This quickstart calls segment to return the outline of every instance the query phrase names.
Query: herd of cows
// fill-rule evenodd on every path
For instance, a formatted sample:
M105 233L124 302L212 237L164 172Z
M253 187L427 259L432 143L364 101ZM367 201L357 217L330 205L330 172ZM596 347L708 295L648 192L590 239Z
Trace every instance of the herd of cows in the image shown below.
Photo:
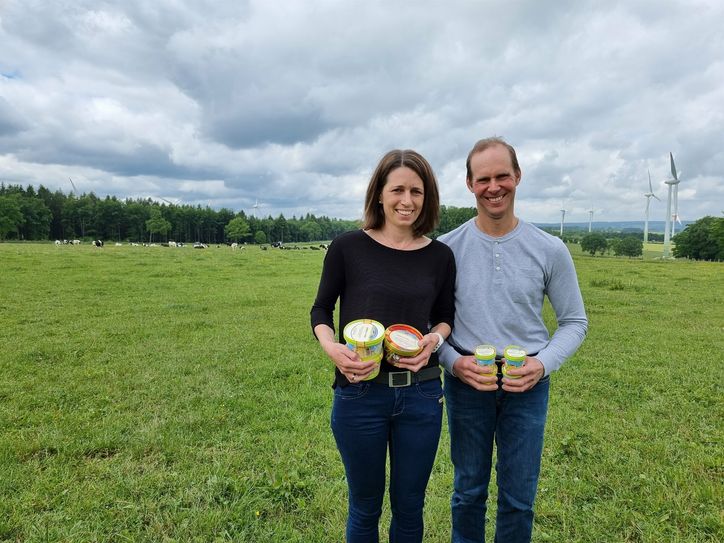
M72 240L55 240L55 246L62 245L79 245L82 243L81 240L76 239ZM104 242L101 240L94 240L90 242L94 246L100 248L104 246Z
M274 242L268 247L284 250L298 250L302 249L319 250L328 250L328 244L322 244L310 246L305 246L293 245L291 246L285 245L281 242ZM157 243L139 243L131 242L126 245L134 246L155 247L155 246L170 247L185 247L184 243L172 241ZM83 241L76 239L72 240L55 240L55 246L66 245L80 245ZM234 242L227 242L222 245L230 246L232 250L245 249L246 244L241 244ZM210 245L199 242L194 242L193 249L206 249ZM101 240L92 240L91 245L97 248L103 248L105 243ZM260 245L260 250L268 250L267 245ZM124 244L116 241L115 246L123 246ZM215 246L221 247L221 243Z

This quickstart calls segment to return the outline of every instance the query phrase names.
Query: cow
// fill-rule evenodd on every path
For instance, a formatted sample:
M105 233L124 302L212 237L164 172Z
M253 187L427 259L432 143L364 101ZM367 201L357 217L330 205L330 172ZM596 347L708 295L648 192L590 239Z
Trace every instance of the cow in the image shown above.
M58 246L62 244L60 240L55 240L55 245Z
M77 239L72 240L72 245L80 245L81 243L81 241Z
M104 242L101 240L94 240L92 243L94 247L98 248L102 248L104 246Z

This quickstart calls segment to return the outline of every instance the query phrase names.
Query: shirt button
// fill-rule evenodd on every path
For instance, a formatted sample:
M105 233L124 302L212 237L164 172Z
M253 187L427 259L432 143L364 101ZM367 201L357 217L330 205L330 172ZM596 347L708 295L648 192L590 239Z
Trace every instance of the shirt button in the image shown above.
M496 271L499 271L500 269L500 267L498 266L495 267Z
M496 253L495 256L497 258L499 258L500 254L498 253Z

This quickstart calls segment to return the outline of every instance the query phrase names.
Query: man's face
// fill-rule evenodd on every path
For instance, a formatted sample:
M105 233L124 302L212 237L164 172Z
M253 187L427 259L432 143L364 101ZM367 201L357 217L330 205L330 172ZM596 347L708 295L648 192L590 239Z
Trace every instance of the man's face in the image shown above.
M510 155L507 149L500 145L495 145L471 156L470 164L472 179L467 180L468 189L476 196L478 212L492 219L498 220L513 216L513 207L516 188L522 176L513 169Z

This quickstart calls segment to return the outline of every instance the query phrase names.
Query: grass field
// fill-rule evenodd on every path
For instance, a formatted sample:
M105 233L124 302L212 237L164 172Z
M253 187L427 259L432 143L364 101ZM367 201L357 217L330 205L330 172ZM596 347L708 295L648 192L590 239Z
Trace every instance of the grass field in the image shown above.
M0 493L0 541L221 541L333 543L342 541L346 508L344 473L329 428L332 368L311 336L308 317L324 255L321 251L232 251L225 247L204 250L108 246L104 249L30 244L0 244ZM589 336L579 352L554 375L534 538L538 542L712 542L724 539L723 365L724 338L724 266L714 263L618 259L574 254L590 322ZM452 476L445 430L428 492L425 541L449 541L449 499Z

